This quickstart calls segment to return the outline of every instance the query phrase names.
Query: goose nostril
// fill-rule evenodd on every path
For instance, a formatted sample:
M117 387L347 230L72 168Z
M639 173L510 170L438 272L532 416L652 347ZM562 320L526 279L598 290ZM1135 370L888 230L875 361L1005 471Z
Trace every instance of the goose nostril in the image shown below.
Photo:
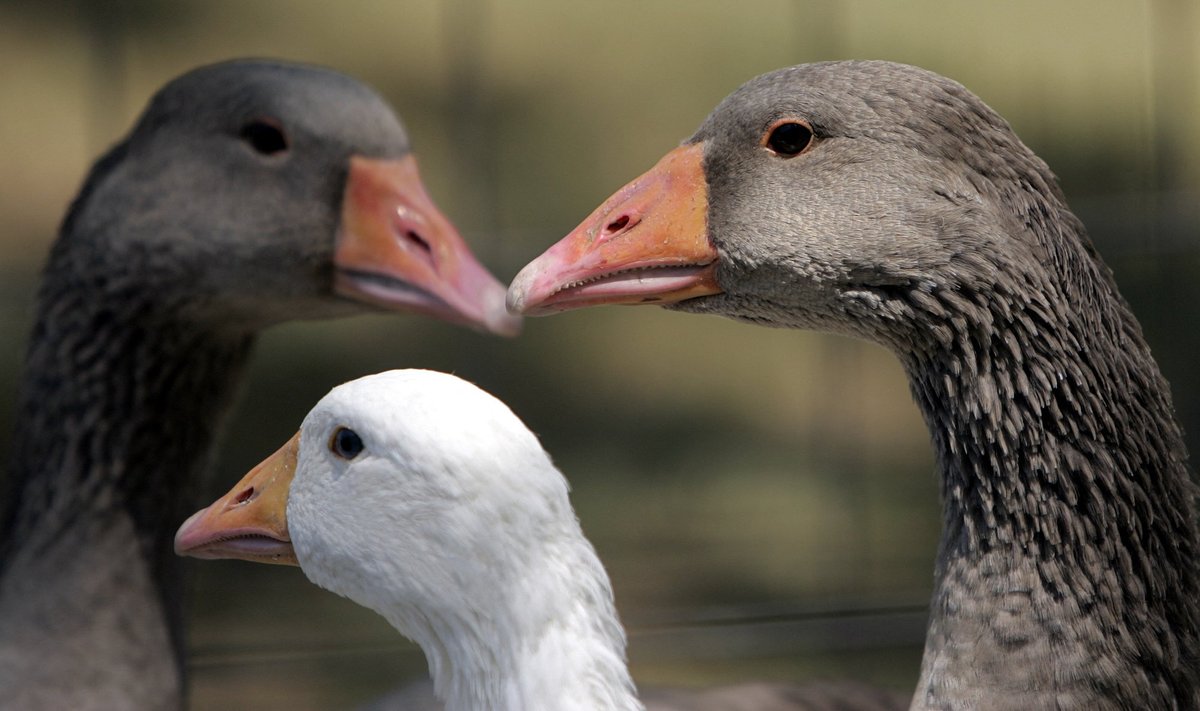
M430 244L414 230L408 230L402 233L407 240L430 255L432 255L433 250Z
M234 504L244 504L255 496L255 487L250 487L238 494L235 500Z
M630 223L630 217L627 215L621 215L621 216L609 223L605 228L605 232L609 234L613 234L625 228Z

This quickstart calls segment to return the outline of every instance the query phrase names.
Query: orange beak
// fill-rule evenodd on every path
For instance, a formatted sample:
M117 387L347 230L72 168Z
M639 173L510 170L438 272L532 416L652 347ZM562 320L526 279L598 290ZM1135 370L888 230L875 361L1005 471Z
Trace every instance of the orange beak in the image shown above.
M230 491L211 505L188 518L174 537L176 554L208 559L228 558L276 564L299 565L288 533L286 510L290 485L295 473L299 442L298 433L277 451L253 469Z
M339 294L387 308L412 310L500 335L513 336L520 331L520 318L507 313L504 305L504 286L477 261L461 236L428 195L419 176L414 156L410 155L398 160L377 160L351 156L334 256L334 289Z
M568 235L522 269L508 289L508 307L513 313L540 315L601 304L664 304L722 292L714 277L718 255L707 238L707 186L702 164L703 144L691 144L668 153L655 167L614 194Z

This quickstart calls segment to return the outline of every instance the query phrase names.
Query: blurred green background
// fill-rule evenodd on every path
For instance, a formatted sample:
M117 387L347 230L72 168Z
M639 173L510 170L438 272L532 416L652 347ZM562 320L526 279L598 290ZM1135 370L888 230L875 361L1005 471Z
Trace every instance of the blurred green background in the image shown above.
M0 457L8 454L15 387L30 321L36 275L60 219L91 161L126 130L156 86L195 65L237 56L272 56L329 65L374 85L403 115L434 197L502 281L576 224L604 198L690 134L715 103L743 81L780 66L836 58L881 58L918 64L957 79L998 109L1052 166L1139 316L1169 381L1194 451L1200 450L1200 371L1195 367L1200 317L1200 3L1193 1L932 2L761 0L554 2L547 0L350 1L286 0L0 0ZM380 369L420 366L455 372L501 396L535 430L572 482L578 514L612 574L636 676L641 683L694 685L759 678L856 677L908 690L915 684L940 516L929 440L897 363L874 345L819 334L776 331L646 308L590 310L527 322L524 336L505 342L408 315L282 326L263 337L208 489L215 497L294 431L309 407L334 384ZM192 708L345 708L425 672L423 659L379 618L309 584L297 570L224 562L194 565Z

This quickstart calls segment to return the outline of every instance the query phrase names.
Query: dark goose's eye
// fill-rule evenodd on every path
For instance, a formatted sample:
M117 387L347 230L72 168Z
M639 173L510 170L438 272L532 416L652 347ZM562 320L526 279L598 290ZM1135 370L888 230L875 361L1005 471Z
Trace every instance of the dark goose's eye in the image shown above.
M274 155L288 150L288 139L281 126L272 119L257 119L243 126L239 134L242 139L259 154L266 155Z
M801 154L810 144L813 137L813 131L807 123L794 119L787 119L778 122L770 128L764 138L764 145L773 152L783 157L791 157Z
M336 455L343 459L350 460L356 457L364 449L364 445L359 435L349 428L339 427L332 436L329 445L330 450Z

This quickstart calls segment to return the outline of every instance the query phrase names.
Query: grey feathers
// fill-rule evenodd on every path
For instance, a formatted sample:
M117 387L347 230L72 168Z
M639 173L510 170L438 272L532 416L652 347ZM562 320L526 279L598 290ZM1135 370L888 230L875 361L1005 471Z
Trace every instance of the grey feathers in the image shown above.
M958 84L923 70L881 62L841 62L787 68L750 81L719 105L692 140L705 142L710 238L722 256L717 278L726 293L685 302L678 309L719 313L770 325L831 330L879 342L899 355L931 432L942 473L945 522L936 578L937 591L915 708L1191 708L1197 707L1198 598L1193 491L1167 385L1150 355L1138 325L1046 165L1021 143L1003 119ZM759 148L769 122L788 115L810 122L818 139L810 151L786 160Z

